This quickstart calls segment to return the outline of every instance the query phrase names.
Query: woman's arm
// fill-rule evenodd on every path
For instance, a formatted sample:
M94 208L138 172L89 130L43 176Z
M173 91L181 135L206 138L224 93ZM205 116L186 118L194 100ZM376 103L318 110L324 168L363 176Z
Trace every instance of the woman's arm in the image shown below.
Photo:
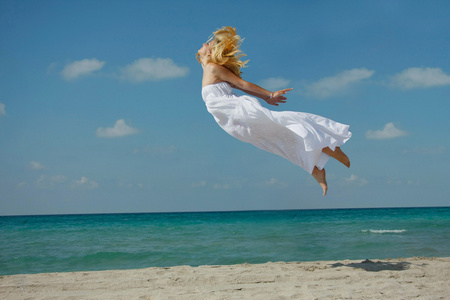
M280 90L275 92L271 92L257 85L250 82L246 81L241 78L237 76L225 67L215 64L213 65L212 71L216 77L222 81L226 81L233 87L241 90L246 93L260 98L264 100L269 104L277 106L280 105L277 103L285 103L287 98L284 95L293 88Z

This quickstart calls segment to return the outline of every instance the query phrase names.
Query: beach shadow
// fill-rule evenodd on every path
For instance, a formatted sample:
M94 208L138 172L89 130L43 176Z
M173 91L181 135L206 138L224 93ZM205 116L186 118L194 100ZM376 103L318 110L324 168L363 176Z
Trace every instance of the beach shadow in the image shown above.
M346 267L350 267L359 269L363 269L366 271L373 272L386 271L384 270L395 271L401 271L409 269L411 263L407 262L387 262L379 261L375 262L368 259L367 259L359 263L350 263L346 264L338 263L332 264L331 267L335 268L344 266Z

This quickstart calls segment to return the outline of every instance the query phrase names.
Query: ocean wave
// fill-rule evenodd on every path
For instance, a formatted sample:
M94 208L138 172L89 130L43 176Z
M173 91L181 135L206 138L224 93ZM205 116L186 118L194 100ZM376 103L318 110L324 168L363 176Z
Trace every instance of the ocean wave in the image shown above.
M365 232L374 233L403 233L407 231L406 229L402 229L388 230L379 230L370 229L366 230L361 230L361 232L367 233Z

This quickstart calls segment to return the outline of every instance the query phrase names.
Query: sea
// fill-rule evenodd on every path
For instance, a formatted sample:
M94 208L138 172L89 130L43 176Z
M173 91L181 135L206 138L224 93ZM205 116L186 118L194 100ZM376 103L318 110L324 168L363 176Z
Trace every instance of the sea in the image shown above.
M202 265L223 265L247 263L254 264L283 261L288 262L297 261L381 259L419 256L430 257L450 256L450 206L422 208L327 209L311 210L158 213L99 214L69 215L11 216L0 217L0 275L146 268L151 267L167 267L181 265L197 266Z

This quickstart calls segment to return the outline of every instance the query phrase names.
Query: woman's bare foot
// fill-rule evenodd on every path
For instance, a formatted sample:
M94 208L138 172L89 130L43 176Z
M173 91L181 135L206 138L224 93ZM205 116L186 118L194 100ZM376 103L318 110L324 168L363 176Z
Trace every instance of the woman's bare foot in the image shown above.
M312 174L312 175L317 181L321 186L323 190L323 195L324 197L327 193L327 186L325 169L320 170L316 167L314 167Z
M335 151L333 151L328 147L322 149L322 152L334 158L349 168L350 166L350 161L346 154L338 147L335 148Z

